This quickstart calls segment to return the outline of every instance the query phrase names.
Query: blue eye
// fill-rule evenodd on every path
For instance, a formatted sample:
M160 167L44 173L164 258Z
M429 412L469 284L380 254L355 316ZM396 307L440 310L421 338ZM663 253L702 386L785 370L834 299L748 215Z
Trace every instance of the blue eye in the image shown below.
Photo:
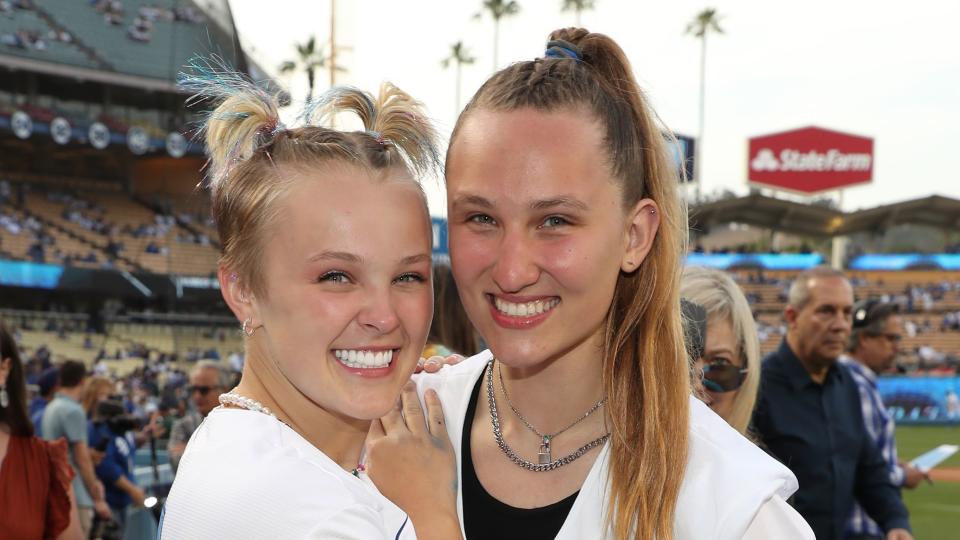
M426 281L422 275L418 273L407 273L401 275L397 277L395 281L401 283L422 283Z
M468 222L471 222L484 225L491 225L495 223L494 219L488 215L484 214L476 214L468 217Z
M347 274L341 271L331 271L322 275L318 278L318 282L345 283L349 283L349 278Z
M549 216L544 220L543 225L545 227L551 228L565 225L569 225L570 223L567 219L561 216Z

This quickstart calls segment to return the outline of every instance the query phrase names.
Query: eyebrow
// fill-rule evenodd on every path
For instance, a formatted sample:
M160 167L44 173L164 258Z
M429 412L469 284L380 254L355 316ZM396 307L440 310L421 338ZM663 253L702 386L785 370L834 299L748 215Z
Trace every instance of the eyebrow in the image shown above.
M408 265L428 261L432 259L432 254L424 253L420 254L408 256L401 259L401 265Z
M587 204L571 196L565 195L553 198L534 201L528 206L533 210L542 210L560 207L569 207L586 212L588 208ZM492 208L496 205L492 202L480 195L460 195L454 199L452 206L469 205L473 205L485 208Z
M452 206L469 205L474 205L486 208L493 208L494 204L489 200L478 195L463 195L456 197L453 201Z
M308 262L314 262L322 260L339 260L347 262L356 263L362 262L361 258L354 254L346 252L329 251L325 251L315 254L308 258Z
M586 211L588 208L587 204L579 200L569 196L561 196L555 198L535 201L529 206L533 210L544 210L559 207L568 207L582 211Z
M325 251L309 257L308 262L314 262L324 260L338 260L353 263L362 263L362 258L354 254L347 252ZM433 256L428 253L423 253L412 255L402 258L400 262L403 265L415 264L420 262L430 260Z

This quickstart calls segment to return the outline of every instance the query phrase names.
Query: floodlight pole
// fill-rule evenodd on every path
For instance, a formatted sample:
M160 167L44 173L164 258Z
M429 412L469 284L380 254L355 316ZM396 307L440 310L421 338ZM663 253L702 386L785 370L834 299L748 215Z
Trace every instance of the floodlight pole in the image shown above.
M335 85L336 69L337 69L336 62L336 52L337 50L335 36L335 19L336 21L335 10L336 0L331 0L330 25L330 55L329 59L330 63L329 67L330 79L330 86L332 89Z

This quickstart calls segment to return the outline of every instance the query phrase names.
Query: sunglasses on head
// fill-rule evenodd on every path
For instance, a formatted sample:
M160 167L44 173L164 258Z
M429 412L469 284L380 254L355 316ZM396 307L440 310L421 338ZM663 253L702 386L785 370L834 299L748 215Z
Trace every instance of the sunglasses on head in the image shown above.
M702 383L707 391L718 393L724 393L734 391L740 388L744 381L748 370L731 364L708 364L703 367Z
M188 391L191 395L195 392L199 392L201 396L205 396L216 387L210 386L197 385L197 386L192 385L187 387Z

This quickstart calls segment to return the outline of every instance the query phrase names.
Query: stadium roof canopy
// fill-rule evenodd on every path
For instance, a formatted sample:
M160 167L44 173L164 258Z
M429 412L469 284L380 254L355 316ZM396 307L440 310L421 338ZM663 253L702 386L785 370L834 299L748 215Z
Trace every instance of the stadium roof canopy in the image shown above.
M801 236L826 237L872 231L881 232L893 226L903 224L914 224L952 230L960 230L960 200L936 195L852 212L844 212L823 206L806 204L774 198L755 193L744 197L720 200L692 207L690 213L690 229L707 232L712 225L734 222Z
M262 70L251 64L241 50L227 0L184 0L158 3L153 0L125 0L116 11L88 1L34 0L25 7L12 9L0 15L0 66L11 70L63 77L77 81L94 82L157 92L177 93L176 76L193 56L217 54L229 65L258 79L263 78Z
M842 219L843 213L827 207L799 203L770 197L755 193L744 197L720 200L692 207L690 211L690 229L706 232L714 225L734 222L771 230L805 236L826 237L831 235Z
M941 229L960 230L960 200L936 195L928 197L905 201L863 210L851 213L844 217L844 222L837 231L840 235L866 231L882 231L896 225L907 224L924 225Z

